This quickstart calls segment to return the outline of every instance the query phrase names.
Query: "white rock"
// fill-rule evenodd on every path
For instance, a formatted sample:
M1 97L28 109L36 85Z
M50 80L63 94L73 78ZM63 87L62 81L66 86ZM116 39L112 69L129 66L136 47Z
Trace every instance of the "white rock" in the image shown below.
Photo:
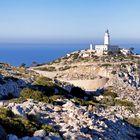
M15 105L17 106L12 107L12 111L13 113L21 116L26 117L25 111L23 109L20 105Z
M55 106L54 109L54 111L58 112L62 110L61 106Z
M115 114L116 116L117 117L123 120L123 116L120 114Z
M36 132L32 135L35 137L45 137L46 135L46 131L43 129L35 131Z

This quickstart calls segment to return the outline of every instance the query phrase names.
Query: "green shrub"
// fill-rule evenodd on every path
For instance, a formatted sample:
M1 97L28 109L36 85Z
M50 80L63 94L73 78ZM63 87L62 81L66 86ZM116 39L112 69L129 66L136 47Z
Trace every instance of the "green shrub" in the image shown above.
M126 68L126 64L124 63L122 63L121 66L122 68Z
M52 103L58 99L64 99L66 98L62 95L53 95L49 97L50 104L51 103Z
M101 67L108 67L113 66L111 64L107 63L106 64L102 64Z
M54 95L47 97L48 96L44 96L42 100L43 102L47 103L51 103L52 104L58 99L62 99L66 98L62 95Z
M87 101L79 98L74 98L75 105L76 104L83 106L95 105L97 103L91 100Z
M78 53L74 53L73 56L73 58L74 60L78 58L79 56L79 54Z
M39 125L33 122L31 122L28 120L26 120L26 119L13 114L9 109L1 108L0 109L0 124L4 127L5 131L9 134L14 134L18 136L18 137L22 137L26 135L31 136L32 136L35 131L39 128Z
M53 86L54 84L52 80L52 79L45 77L38 77L34 83L35 85L48 86Z
M63 95L52 95L48 96L44 93L41 92L37 90L34 90L29 88L25 88L21 91L21 95L19 99L17 100L22 101L28 99L33 99L39 101L41 101L47 103L52 103L56 101L58 99L65 99L65 96Z
M128 107L134 107L134 106L133 102L132 102L125 100L116 99L115 101L115 105L123 106Z
M0 118L5 116L12 117L14 116L14 114L11 110L4 108L0 108Z
M11 110L4 108L0 108L0 123L3 127L5 129L6 133L11 134L17 135L20 139L20 137L28 136L32 136L36 130L43 129L47 131L45 132L53 132L58 134L58 133L53 127L49 125L45 125L38 123L36 119L33 119L37 117L35 116L30 116L30 120L29 120L17 115L14 115Z
M55 128L50 125L42 125L42 127L41 125L42 129L46 130L46 132L49 132L58 133Z
M36 69L43 71L47 71L51 72L56 71L56 68L51 66L52 67L41 67Z
M103 99L99 101L99 103L105 105L110 106L114 106L115 105L115 101L114 98L112 98L104 97Z
M138 117L134 118L130 118L126 119L127 122L136 127L140 127L140 118L136 118Z
M44 96L42 92L35 90L33 90L29 88L25 88L21 91L21 94L20 98L25 99L33 99L38 101L42 101L43 96Z
M109 96L113 98L114 98L118 97L116 93L114 92L109 91L105 91L103 95L104 96Z

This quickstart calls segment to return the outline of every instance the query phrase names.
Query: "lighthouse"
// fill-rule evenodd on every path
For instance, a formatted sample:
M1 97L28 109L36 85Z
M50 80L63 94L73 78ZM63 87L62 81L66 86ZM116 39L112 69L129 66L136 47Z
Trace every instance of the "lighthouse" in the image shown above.
M110 43L110 39L109 30L107 30L105 31L104 40L104 45L108 45L109 47Z
M115 45L111 45L110 42L110 37L109 30L106 30L104 36L104 44L102 45L95 45L95 50L97 55L109 54L107 53L111 52L114 53L114 54L118 52L119 46Z

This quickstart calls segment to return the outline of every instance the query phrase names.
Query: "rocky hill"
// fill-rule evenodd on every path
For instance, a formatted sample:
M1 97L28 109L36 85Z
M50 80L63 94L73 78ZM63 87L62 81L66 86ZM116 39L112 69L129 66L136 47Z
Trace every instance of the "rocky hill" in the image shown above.
M131 55L126 56L121 54L116 55L112 55L96 56L93 52L89 52L89 50L85 51L81 51L75 52L49 63L50 64L43 65L36 67L30 68L34 71L44 76L62 81L70 83L76 86L79 86L84 89L88 91L88 90L93 91L99 88L103 88L106 84L107 83L108 85L108 80L114 79L114 76L117 80L119 76L120 77L125 81L126 80L131 86L139 88L139 60L140 59L135 56ZM83 55L89 53L89 55L85 57L83 57ZM91 88L89 88L87 83L90 83L89 84Z
M140 102L139 78L139 63L138 59L132 56L124 56L120 55L116 56L109 55L100 57L94 56L94 53L90 53L90 56L84 57L83 52L79 51L68 55L55 61L45 65L29 68L14 67L10 65L2 63L0 69L1 72L0 81L0 139L15 140L70 140L117 140L121 139L128 140L140 140L140 107L139 100Z

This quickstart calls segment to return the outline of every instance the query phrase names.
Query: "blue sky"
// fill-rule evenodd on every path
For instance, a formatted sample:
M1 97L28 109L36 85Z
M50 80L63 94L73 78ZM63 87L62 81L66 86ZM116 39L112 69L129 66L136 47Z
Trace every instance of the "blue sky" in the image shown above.
M108 28L110 31L111 37L111 41L114 43L118 42L121 43L140 43L140 0L0 0L0 42L32 42L55 43L78 43L99 42L103 40L104 31Z

